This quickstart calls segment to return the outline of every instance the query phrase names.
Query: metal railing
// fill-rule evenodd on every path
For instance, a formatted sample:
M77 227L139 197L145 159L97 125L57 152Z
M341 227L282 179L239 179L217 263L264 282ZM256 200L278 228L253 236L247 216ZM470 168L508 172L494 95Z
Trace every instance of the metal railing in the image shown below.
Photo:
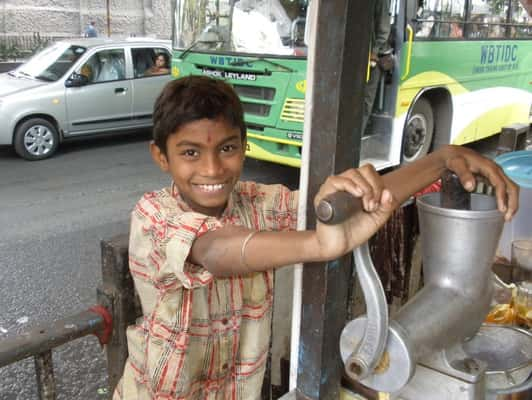
M33 356L34 359L39 399L44 400L56 400L56 389L52 358L52 350L56 347L90 334L97 334L102 341L107 330L110 334L106 319L99 310L87 310L75 315L47 324L42 324L22 333L0 340L0 368Z
M34 357L38 394L40 400L55 400L57 396L52 357L52 349L85 336L93 334L97 336L101 344L106 346L109 379L108 383L110 394L121 377L127 356L127 343L125 334L127 326L133 323L141 308L135 305L135 297L133 283L128 270L127 257L127 236L124 235L109 241L101 241L103 285L97 289L97 297L98 305L72 316L49 323L44 323L23 332L11 335L0 340L0 368L17 362L30 357Z
M27 58L55 41L74 38L71 36L54 36L42 35L38 32L35 32L30 35L12 35L0 34L0 61L7 61L12 60L14 61Z

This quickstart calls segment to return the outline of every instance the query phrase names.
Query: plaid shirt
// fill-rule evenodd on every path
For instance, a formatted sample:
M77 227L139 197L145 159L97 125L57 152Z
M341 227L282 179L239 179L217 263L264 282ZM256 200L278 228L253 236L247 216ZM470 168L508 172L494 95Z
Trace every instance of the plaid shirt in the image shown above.
M227 224L244 226L257 230L292 230L296 228L297 212L297 194L280 185L263 185L250 182L239 182L234 189L225 212L219 219L193 212L181 198L175 186L147 194L138 202L132 214L129 253L130 268L145 316L127 331L129 356L123 376L114 393L114 400L161 399L259 400L269 347L273 294L273 276L272 271L217 279L201 266L192 264L186 260L195 239L205 233Z

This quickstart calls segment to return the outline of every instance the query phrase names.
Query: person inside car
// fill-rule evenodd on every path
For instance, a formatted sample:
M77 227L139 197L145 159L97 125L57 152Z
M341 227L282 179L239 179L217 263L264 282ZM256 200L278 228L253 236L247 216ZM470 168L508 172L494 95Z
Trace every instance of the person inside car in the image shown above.
M170 72L168 67L169 63L169 56L165 53L160 53L155 56L154 61L154 65L146 70L144 74L145 76L160 75L169 74Z

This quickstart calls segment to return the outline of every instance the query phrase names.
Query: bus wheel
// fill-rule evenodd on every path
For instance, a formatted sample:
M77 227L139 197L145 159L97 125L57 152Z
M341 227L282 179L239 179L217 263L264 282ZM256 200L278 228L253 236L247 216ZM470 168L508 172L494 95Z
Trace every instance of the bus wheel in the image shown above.
M424 98L420 98L416 102L410 113L404 129L403 135L402 164L410 163L424 156L429 152L432 142L434 130L434 121L432 108L429 101Z

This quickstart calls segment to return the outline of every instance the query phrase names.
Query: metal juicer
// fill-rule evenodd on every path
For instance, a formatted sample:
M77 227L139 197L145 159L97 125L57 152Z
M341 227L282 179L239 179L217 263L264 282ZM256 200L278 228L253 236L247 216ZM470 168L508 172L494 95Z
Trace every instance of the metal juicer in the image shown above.
M424 287L389 320L384 291L373 266L366 244L354 251L357 275L364 293L367 314L351 321L345 326L340 339L340 349L347 376L377 391L390 393L392 398L407 400L476 400L498 398L496 393L518 392L530 387L529 375L532 371L532 336L525 331L499 326L484 326L483 322L489 310L493 292L493 276L491 268L504 221L493 196L482 194L471 194L466 207L446 207L442 193L430 193L417 199L422 246ZM499 368L504 368L501 376L493 374Z

